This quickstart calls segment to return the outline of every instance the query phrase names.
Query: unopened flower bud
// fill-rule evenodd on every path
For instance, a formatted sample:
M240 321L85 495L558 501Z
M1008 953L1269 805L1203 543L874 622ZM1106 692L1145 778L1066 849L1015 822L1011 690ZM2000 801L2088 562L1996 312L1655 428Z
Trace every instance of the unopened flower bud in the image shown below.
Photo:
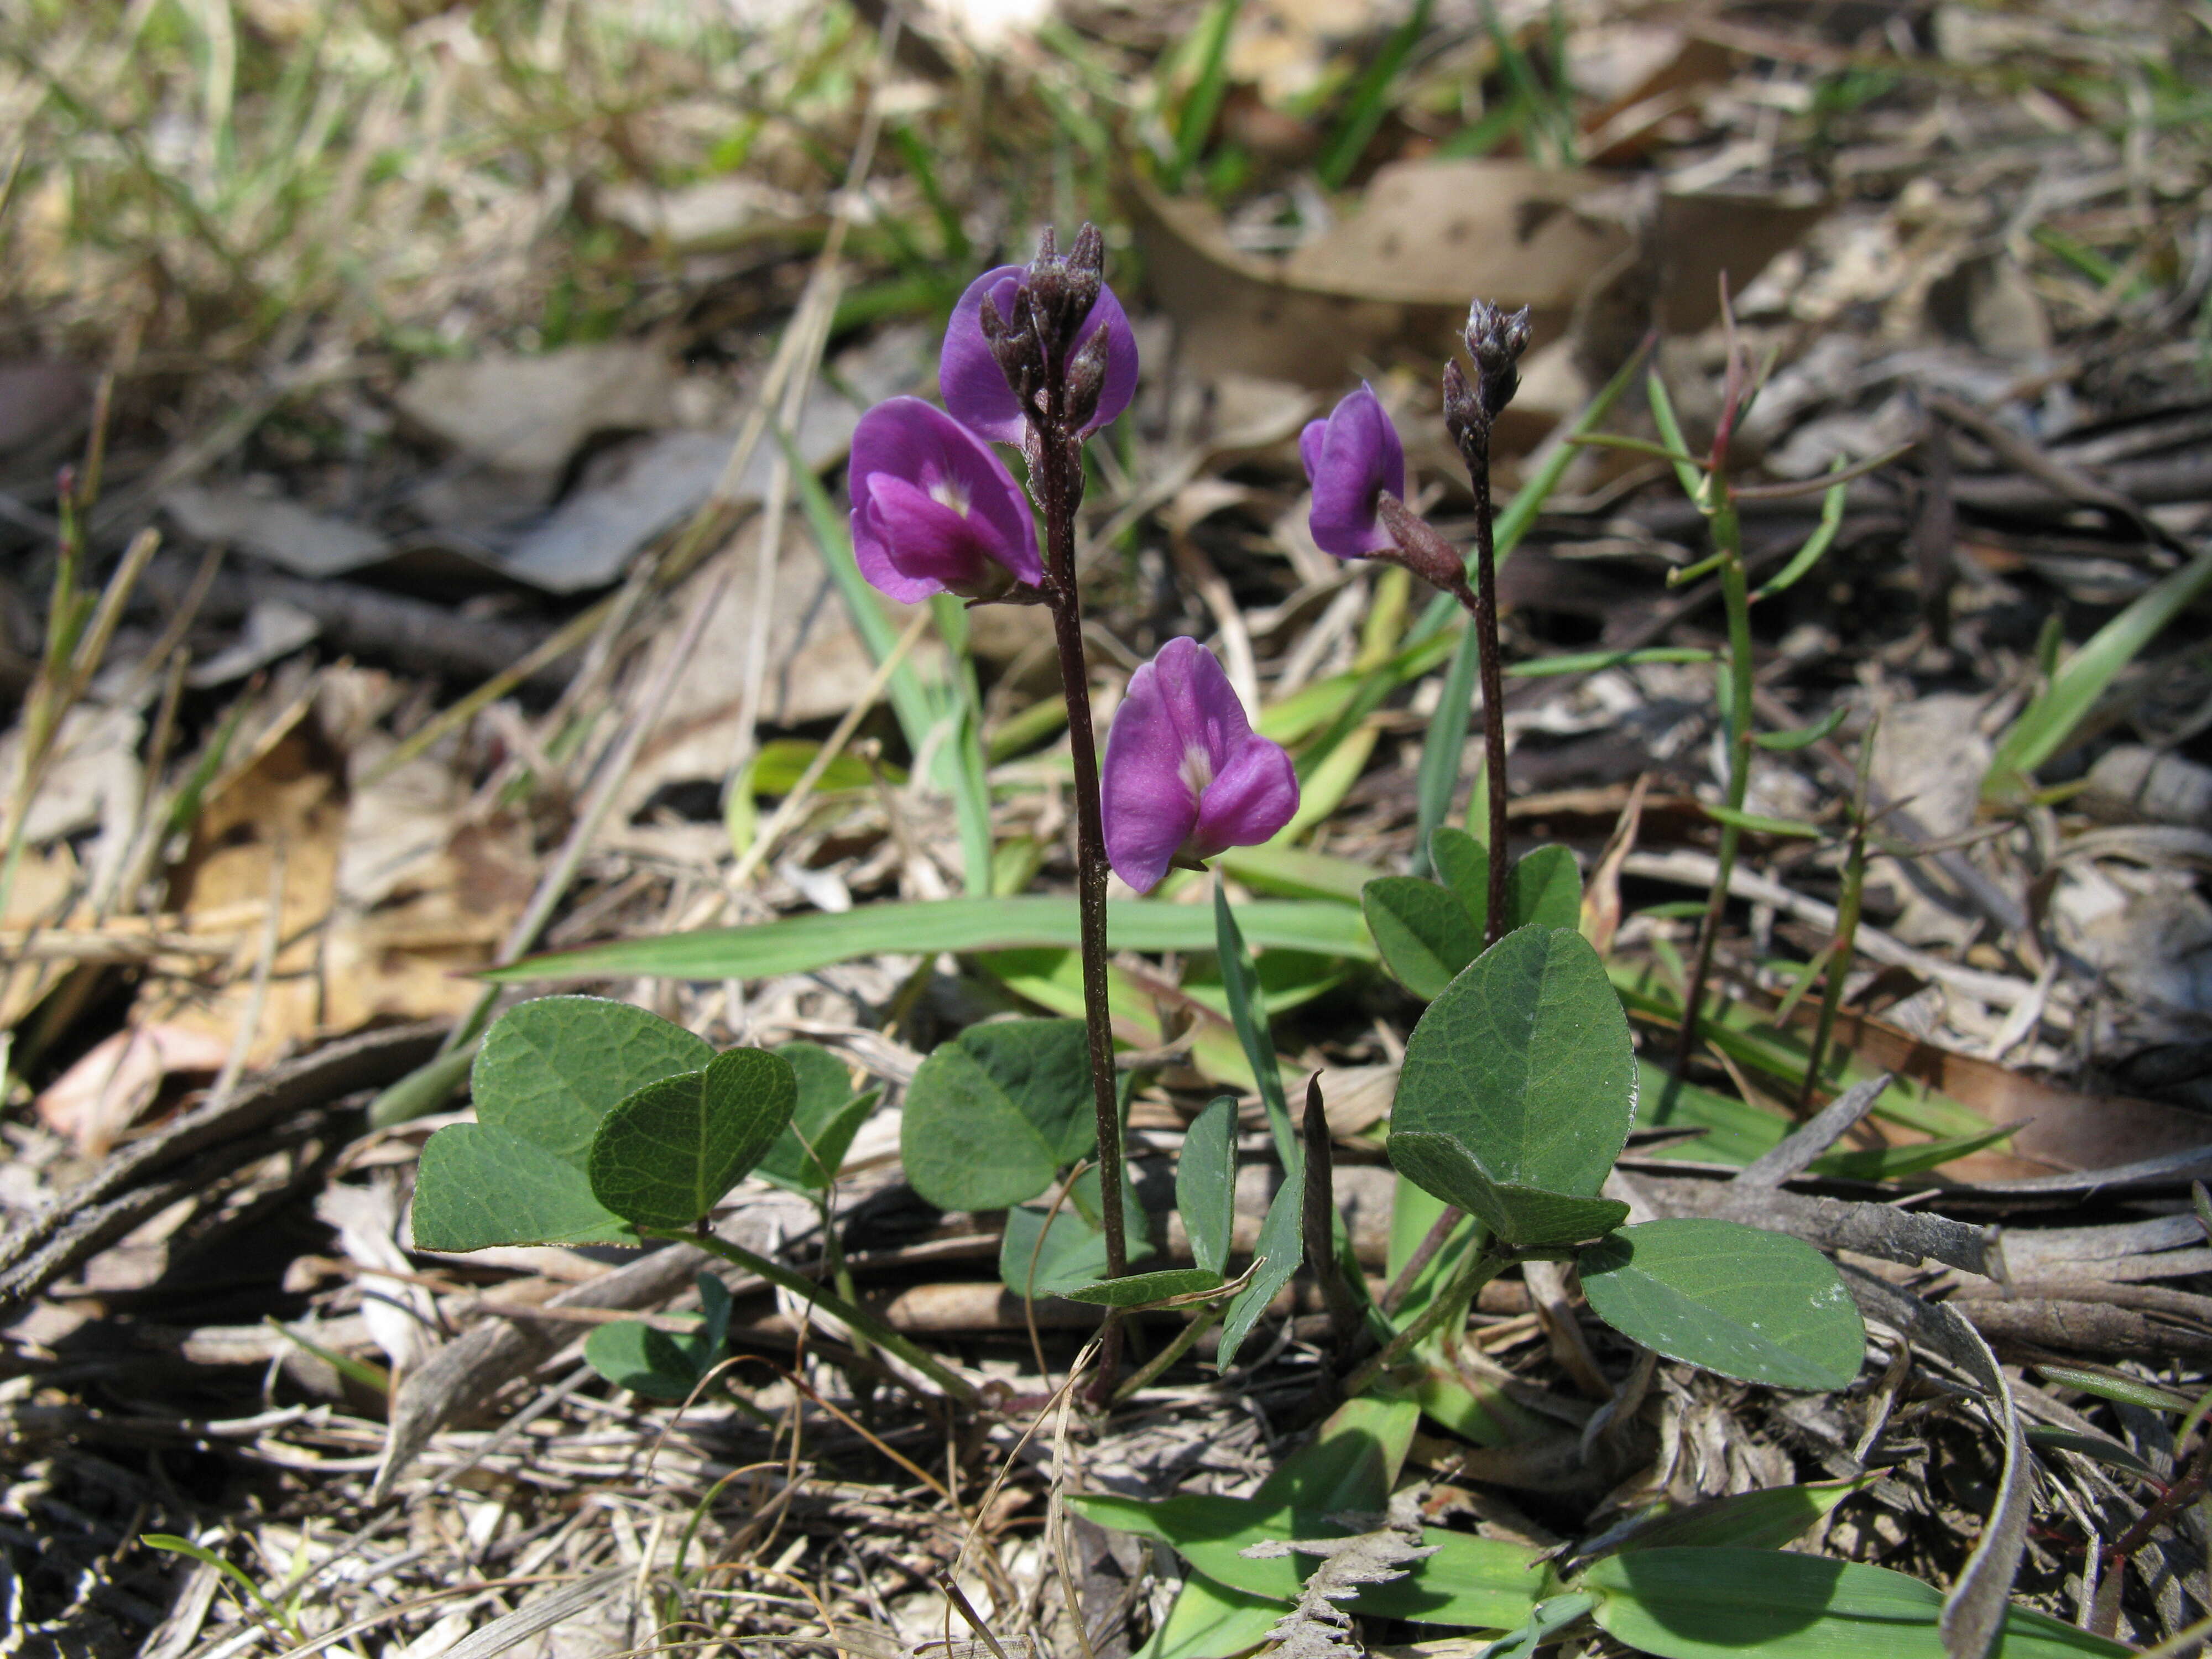
M1470 466L1478 464L1478 458L1486 456L1491 418L1456 359L1447 360L1442 376L1443 413L1447 429Z
M1119 301L1094 270L1079 270L1071 287L1067 263L1053 259L1048 238L1039 259L1050 261L1042 292L1035 279L1041 266L1004 265L981 274L964 292L948 325L940 362L939 383L945 404L953 416L978 435L994 441L1019 445L1050 373L1070 373L1092 339L1106 337L1104 370L1086 412L1070 417L1076 432L1085 436L1114 420L1132 401L1139 373L1135 338ZM983 325L982 309L988 301L1001 320L995 337ZM1066 317L1055 318L1054 308L1078 305L1071 329L1060 331ZM1076 253L1085 255L1091 243L1079 235ZM1049 362L1045 342L1057 340Z
M1078 350L1070 363L1066 377L1066 407L1067 420L1079 429L1089 429L1109 374L1113 341L1108 330L1094 331Z
M1376 556L1401 566L1442 592L1457 593L1466 584L1464 556L1430 524L1395 496L1386 493L1377 499L1377 519L1392 540L1393 550Z
M1511 313L1478 298L1471 303L1464 339L1476 369L1475 389L1486 414L1493 419L1511 400L1518 390L1517 362L1531 342L1530 313L1527 307Z

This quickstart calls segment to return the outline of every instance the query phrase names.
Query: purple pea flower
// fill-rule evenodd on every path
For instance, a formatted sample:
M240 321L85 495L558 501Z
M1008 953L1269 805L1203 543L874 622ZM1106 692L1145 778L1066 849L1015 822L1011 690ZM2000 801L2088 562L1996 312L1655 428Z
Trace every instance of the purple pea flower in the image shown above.
M851 524L855 559L866 580L896 601L911 603L946 590L970 598L994 598L1018 581L1036 587L1044 574L1028 501L998 455L964 426L921 399L900 396L878 404L864 414L854 434L848 473L853 505Z
M985 439L1018 446L1024 440L1026 422L1019 403L984 335L981 318L982 301L988 296L1002 320L1012 321L1015 296L1029 271L1026 266L1011 264L986 271L968 287L952 313L941 353L939 382L946 408L966 427ZM1097 299L1077 334L1078 347L1104 328L1109 334L1105 375L1096 410L1081 430L1085 437L1114 420L1132 401L1139 372L1137 344L1123 309L1109 288L1101 285Z
M1386 493L1402 501L1405 494L1405 453L1392 421L1370 386L1364 381L1360 389L1343 398L1327 419L1310 422L1301 433L1299 451L1314 493L1309 526L1318 547L1339 558L1368 557L1393 550L1396 544L1389 531L1377 522L1378 495Z
M1109 862L1128 885L1140 893L1151 891L1177 859L1205 859L1233 846L1257 845L1272 838L1289 822L1299 804L1299 785L1285 749L1254 732L1226 674L1211 653L1187 636L1172 639L1133 675L1108 737L1100 785Z

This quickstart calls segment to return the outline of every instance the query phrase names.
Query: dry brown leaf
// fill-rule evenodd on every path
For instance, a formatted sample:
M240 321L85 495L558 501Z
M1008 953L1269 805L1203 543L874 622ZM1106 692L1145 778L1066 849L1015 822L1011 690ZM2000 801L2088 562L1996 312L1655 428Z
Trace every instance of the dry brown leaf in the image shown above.
M2005 1152L1978 1152L1944 1167L1961 1181L1997 1180L2050 1171L2093 1170L2202 1148L2208 1139L2202 1115L2119 1095L2085 1095L1986 1060L1951 1052L1870 1017L1845 1012L1838 1020L1834 1039L1871 1066L1927 1085L1999 1125L2019 1125ZM1900 1142L1912 1138L1890 1126L1885 1132Z
M34 1105L40 1121L55 1133L69 1137L82 1158L98 1159L154 1101L165 1078L173 1073L213 1074L222 1067L228 1049L228 1041L201 1029L178 1024L149 1023L118 1031L98 1043L37 1097Z
M346 805L342 766L303 700L283 734L264 740L253 761L218 787L204 804L170 890L188 930L221 912L234 918L239 906L267 903L283 859L277 945L245 1056L248 1068L263 1066L324 1026L323 932L335 901ZM155 981L142 993L139 1006L151 1016L230 1043L253 1008L255 971L268 943L265 927L248 929L212 995L173 981Z

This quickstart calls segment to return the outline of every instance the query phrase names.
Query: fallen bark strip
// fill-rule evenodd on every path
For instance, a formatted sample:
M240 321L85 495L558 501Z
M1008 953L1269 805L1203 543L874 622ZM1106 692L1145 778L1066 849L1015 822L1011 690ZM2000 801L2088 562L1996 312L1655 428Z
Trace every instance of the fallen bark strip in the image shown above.
M550 628L467 615L450 605L407 597L338 579L302 580L257 566L250 575L227 571L217 575L203 604L202 616L212 623L243 617L254 604L275 601L291 606L314 619L326 644L342 652L384 661L411 672L483 678L507 669L529 654L550 635ZM179 600L191 582L191 570L181 562L161 561L143 578L149 595L167 605ZM567 674L556 665L541 672L537 680L565 684Z
M1960 1299L1954 1305L2003 1356L2020 1356L2022 1349L2064 1349L2108 1360L2121 1358L2163 1362L2179 1358L2200 1364L2212 1360L2212 1334L2146 1312L2100 1301Z
M268 1072L222 1101L193 1109L110 1156L95 1173L0 1239L0 1319L11 1316L47 1285L181 1197L270 1149L258 1133L279 1120L391 1082L430 1057L445 1031L441 1024L417 1024L367 1033L334 1043Z

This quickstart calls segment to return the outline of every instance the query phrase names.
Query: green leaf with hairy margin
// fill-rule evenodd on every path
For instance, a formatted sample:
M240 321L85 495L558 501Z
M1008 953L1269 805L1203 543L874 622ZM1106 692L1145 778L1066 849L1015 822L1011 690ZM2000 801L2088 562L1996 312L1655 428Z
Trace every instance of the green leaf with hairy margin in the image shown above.
M1225 1659L1258 1649L1283 1613L1282 1604L1267 1599L1250 1596L1194 1574L1186 1579L1160 1628L1133 1659Z
M567 995L532 1000L509 1009L488 1031L471 1071L471 1091L479 1122L508 1129L580 1167L603 1120L618 1103L650 1082L703 1069L715 1056L714 1047L683 1028L633 1005L593 997Z
M1626 1143L1636 1095L1635 1063L1627 1022L1595 950L1571 930L1527 927L1509 934L1484 953L1424 1014L1409 1040L1392 1118L1394 1132L1433 1132L1454 1136L1495 1182L1572 1195L1594 1196Z
M1211 1102L1188 1129L1176 1168L1176 1201L1196 1267L1218 1275L1226 1271L1233 1230L1237 1125L1237 1102L1232 1096L1220 1096Z
M1090 1304L1121 1308L1133 1308L1217 1290L1227 1283L1218 1273L1196 1267L1169 1269L1097 1281L1062 1293L1067 1299Z
M792 1065L798 1091L791 1124L760 1162L757 1173L778 1185L797 1191L820 1190L835 1180L855 1134L880 1097L880 1090L854 1093L850 1073L842 1059L814 1043L794 1042L781 1045L774 1051Z
M1930 1584L1887 1569L1779 1551L1682 1547L1624 1552L1593 1564L1574 1583L1601 1597L1593 1617L1602 1630L1631 1647L1667 1659L1741 1659L1753 1650L1765 1659L1948 1659L1939 1626L1944 1596ZM2017 1606L2009 1610L1991 1659L2122 1659L2130 1650Z
M1593 1311L1621 1333L1662 1355L1743 1380L1794 1389L1827 1390L1847 1387L1858 1374L1866 1347L1863 1322L1832 1264L1814 1248L1794 1237L1717 1219L1684 1218L1653 1221L1620 1230L1582 1252L1578 1262L1583 1291Z
M1271 1203L1255 1247L1255 1259L1259 1264L1247 1285L1231 1302L1224 1316L1218 1355L1218 1366L1224 1374L1232 1367L1237 1352L1279 1291L1292 1279L1303 1261L1303 1157L1286 1173Z
M1334 1514L1297 1508L1264 1499L1190 1495L1150 1501L1094 1492L1068 1497L1069 1507L1097 1524L1154 1539L1178 1551L1196 1571L1216 1583L1282 1605L1297 1600L1315 1559L1300 1555L1248 1557L1242 1552L1260 1541L1340 1537L1353 1530ZM1459 1627L1508 1628L1528 1615L1540 1584L1539 1553L1528 1547L1437 1528L1427 1528L1421 1540L1437 1553L1412 1565L1405 1577L1363 1587L1350 1610L1364 1617L1386 1617Z
M1525 1623L1482 1649L1479 1659L1531 1659L1540 1650L1555 1644L1563 1634L1588 1616L1595 1606L1596 1597L1585 1592L1571 1592L1553 1596L1534 1606Z
M410 1215L415 1244L428 1250L465 1252L500 1245L532 1244L636 1243L631 1227L597 1200L582 1169L511 1130L478 1123L451 1125L434 1133L422 1150Z
M1535 927L1572 929L1579 926L1583 886L1579 867L1571 849L1557 844L1536 848L1516 861L1511 873L1512 915L1509 921L1511 927Z
M1500 1240L1515 1246L1550 1247L1568 1245L1595 1238L1618 1226L1629 1212L1625 1203L1494 1181L1455 1136L1431 1132L1402 1131L1391 1134L1385 1148L1395 1170L1425 1191L1454 1204L1484 1223Z
M2189 1412L2197 1402L2190 1396L2129 1375L2084 1367L2038 1363L2035 1369L2045 1381L2080 1390L2117 1403L2133 1405L2154 1411Z
M1018 1204L1048 1189L1058 1170L1095 1151L1097 1129L1085 1025L1073 1018L1000 1021L970 1027L927 1056L909 1087L902 1121L902 1158L909 1183L927 1202L946 1210L987 1210Z
M1840 1502L1873 1483L1878 1476L1862 1476L1764 1489L1717 1498L1662 1516L1628 1537L1620 1547L1625 1550L1680 1547L1780 1549L1804 1534Z
M1434 883L1412 877L1384 876L1367 883L1361 894L1362 910L1386 968L1413 995L1432 1001L1481 951L1480 924L1469 921L1466 908L1455 893Z
M609 1113L592 1143L587 1167L593 1194L610 1210L640 1226L684 1228L702 1218L757 1164L787 1127L795 1104L796 1082L789 1061L764 1049L735 1048L716 1055L704 1070L647 1085Z
M1982 781L1981 799L1996 805L2015 805L2033 796L2033 772L2069 744L2080 725L2118 675L2212 584L2212 551L2208 550L2136 597L2060 666L2001 738Z

